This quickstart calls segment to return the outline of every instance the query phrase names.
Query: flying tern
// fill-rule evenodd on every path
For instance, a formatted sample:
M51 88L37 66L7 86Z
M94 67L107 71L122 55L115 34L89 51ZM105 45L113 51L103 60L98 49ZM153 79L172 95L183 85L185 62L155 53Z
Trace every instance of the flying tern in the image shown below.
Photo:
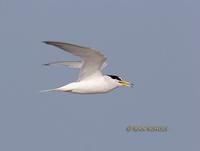
M44 90L40 92L44 92L55 91L67 92L84 94L88 94L105 93L109 92L120 86L127 87L132 87L133 85L132 83L121 79L119 76L113 75L103 75L101 71L103 69L107 66L106 59L106 57L98 51L92 48L77 45L68 43L52 41L44 41L44 43L57 47L65 51L81 58L81 61L61 61L49 63L48 63L44 65L50 66L55 65L62 65L67 67L76 68L80 69L79 79L75 82L70 83L66 85L54 89Z

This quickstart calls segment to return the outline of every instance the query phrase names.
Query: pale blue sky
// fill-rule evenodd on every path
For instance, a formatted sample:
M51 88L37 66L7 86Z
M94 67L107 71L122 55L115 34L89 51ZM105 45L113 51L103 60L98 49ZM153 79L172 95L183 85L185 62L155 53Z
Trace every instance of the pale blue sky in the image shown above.
M195 0L98 0L34 0L30 1L24 0L0 0L0 65L1 69L0 88L1 93L0 102L0 150L5 151L56 151L64 151L68 150L79 151L107 151L160 150L164 151L173 150L191 151L200 149L199 113L200 99L200 58L199 31L200 23L200 2ZM78 74L77 70L63 68L45 67L41 65L53 61L79 59L40 42L45 40L53 40L70 42L98 49L107 56L109 65L103 72L107 74L115 74L135 83L135 88L120 88L110 93L101 95L79 95L64 93L49 93L43 94L37 93L43 89L53 88L76 80ZM128 125L157 126L161 125L168 126L168 133L138 133L125 131Z

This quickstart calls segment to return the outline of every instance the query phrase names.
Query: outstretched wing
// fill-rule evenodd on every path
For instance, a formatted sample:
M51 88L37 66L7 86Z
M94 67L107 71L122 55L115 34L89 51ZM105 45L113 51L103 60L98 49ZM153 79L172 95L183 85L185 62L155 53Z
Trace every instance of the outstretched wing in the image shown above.
M106 59L104 55L103 55L99 52L94 49L86 47L80 46L73 44L60 42L50 41L44 41L44 43L55 46L63 50L81 58L83 61L82 60L82 65L80 70L79 81L83 80L95 75L96 76L100 76L102 75L101 70L103 67L101 66L105 65L105 63Z
M51 62L43 65L48 66L61 66L59 65L64 66L72 68L81 68L82 66L82 62L80 61L58 61L54 62Z

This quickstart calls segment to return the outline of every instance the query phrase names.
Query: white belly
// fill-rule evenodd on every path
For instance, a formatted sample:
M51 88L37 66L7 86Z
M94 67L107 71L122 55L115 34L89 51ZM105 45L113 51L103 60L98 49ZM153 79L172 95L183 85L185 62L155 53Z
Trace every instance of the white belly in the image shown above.
M95 83L91 81L82 81L84 82L77 83L77 86L71 91L74 93L105 93L110 91L115 88L112 87L107 87L109 86L105 83L103 83L99 81Z
M77 93L105 93L110 91L116 88L118 86L111 84L113 83L108 83L108 81L107 81L103 78L98 78L100 79L87 80L85 81L75 82L68 85L66 86L70 86L70 89L72 89L68 92ZM69 87L68 88L69 90Z

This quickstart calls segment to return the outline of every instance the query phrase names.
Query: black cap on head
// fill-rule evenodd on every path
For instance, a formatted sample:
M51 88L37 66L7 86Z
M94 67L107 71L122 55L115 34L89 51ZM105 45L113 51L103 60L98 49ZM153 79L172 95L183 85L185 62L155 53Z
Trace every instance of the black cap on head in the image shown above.
M108 76L112 78L112 79L116 79L120 81L123 80L121 78L115 75L106 75Z

